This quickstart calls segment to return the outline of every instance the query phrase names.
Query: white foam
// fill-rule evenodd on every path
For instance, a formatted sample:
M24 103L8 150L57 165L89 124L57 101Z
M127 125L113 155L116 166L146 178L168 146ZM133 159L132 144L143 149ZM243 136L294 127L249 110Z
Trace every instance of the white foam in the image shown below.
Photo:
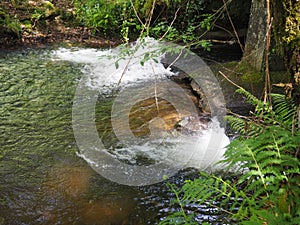
M226 146L231 142L226 135L224 130L216 119L212 119L206 132L203 132L203 135L181 135L179 134L175 136L165 133L165 137L147 141L147 139L138 143L125 143L125 147L115 148L112 154L116 156L119 159L127 161L135 165L137 157L141 156L153 160L156 164L166 159L170 165L182 164L181 160L185 158L186 162L182 166L186 168L191 167L199 169L214 170L221 169L222 165L216 165L217 162L222 159L226 150Z
M224 154L226 150L226 146L231 142L228 137L225 133L225 129L221 127L219 123L216 118L213 118L209 125L208 131L204 132L202 136L197 136L194 140L193 144L194 148L194 153L188 163L187 162L188 167L192 167L202 169L212 170L221 169L223 166L220 164L215 164L220 160L224 159Z
M65 60L85 64L84 72L87 76L85 77L87 86L93 89L96 89L103 93L107 92L116 87L118 83L122 86L144 82L148 80L159 79L173 75L175 74L165 67L160 61L164 55L161 54L154 56L155 60L151 59L146 61L142 67L141 63L144 59L145 55L149 53L154 53L159 47L159 42L151 38L146 38L144 43L140 45L138 44L134 45L129 49L126 50L134 51L133 55L126 55L124 48L119 48L107 50L99 50L91 48L87 49L77 48L70 49L60 48L52 53L52 58L55 60ZM118 64L118 68L116 68L116 64Z

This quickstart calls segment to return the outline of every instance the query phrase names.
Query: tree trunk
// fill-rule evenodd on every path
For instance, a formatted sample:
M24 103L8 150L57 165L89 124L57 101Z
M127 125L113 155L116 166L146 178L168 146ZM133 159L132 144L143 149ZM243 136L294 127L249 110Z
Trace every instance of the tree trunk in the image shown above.
M266 5L264 0L252 0L252 3L250 13L250 17L246 40L244 56L243 57L243 61L259 71L261 70L264 57L265 43L266 34L267 30L266 22L267 18L266 9Z
M274 21L274 25L273 27L276 44L276 51L284 57L286 67L289 71L290 75L290 80L292 84L293 90L293 95L300 105L300 4L299 0L272 0L272 8Z
M275 42L275 46L276 54L282 56L284 59L286 68L289 72L290 76L288 80L290 81L295 99L300 104L300 0L271 0L271 12L273 20L272 27L272 38ZM252 4L245 48L245 52L243 58L243 62L260 71L263 63L266 40L267 26L266 0L252 0Z

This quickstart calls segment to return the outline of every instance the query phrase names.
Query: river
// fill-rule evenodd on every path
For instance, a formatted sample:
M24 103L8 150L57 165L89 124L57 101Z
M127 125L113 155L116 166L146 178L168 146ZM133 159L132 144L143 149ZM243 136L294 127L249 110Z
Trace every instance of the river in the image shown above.
M180 211L180 206L170 205L170 199L174 196L167 187L165 181L152 179L147 185L127 185L126 181L117 183L118 178L104 176L97 169L97 163L88 152L82 149L74 135L74 106L79 99L75 99L79 84L90 90L97 90L94 117L97 134L106 150L106 154L130 166L144 166L155 165L161 160L177 166L171 170L169 181L181 185L185 180L198 176L198 168L206 168L221 157L228 140L218 122L214 119L200 136L190 135L190 139L185 139L184 144L172 128L180 119L175 112L179 110L162 98L158 99L152 97L134 100L138 104L131 104L129 98L125 107L131 108L130 127L133 133L134 140L126 139L126 146L117 140L125 135L117 132L123 129L122 125L111 112L116 105L116 93L128 87L144 91L154 80L159 87L161 81L166 81L175 74L160 63L155 64L156 77L151 72L153 65L131 67L131 76L124 77L119 86L120 72L108 76L109 71L98 57L112 54L110 50L50 47L46 50L33 49L4 53L0 54L0 140L1 144L0 159L0 224L108 224L156 224L172 211ZM202 145L216 135L215 139L224 139L216 148L219 155L206 165L198 162L208 160L200 153L188 156L186 143L198 142ZM196 211L199 223L207 221L213 224L226 224L226 218L214 209L203 206L190 206L190 210ZM160 120L151 120L161 115L153 113L159 104L163 121L170 120L165 124ZM172 157L170 161L164 160L173 154L172 149L177 148L180 139L180 154ZM181 116L189 116L189 110L183 109ZM148 123L149 127L144 127L143 123Z

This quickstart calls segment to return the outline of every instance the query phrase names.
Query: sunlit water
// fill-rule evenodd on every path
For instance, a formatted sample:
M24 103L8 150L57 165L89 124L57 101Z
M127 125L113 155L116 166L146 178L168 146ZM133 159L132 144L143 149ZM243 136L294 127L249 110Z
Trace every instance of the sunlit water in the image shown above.
M99 103L103 103L103 98L110 96L115 96L111 93L116 90L127 88L136 89L140 88L140 92L137 92L120 99L122 106L118 108L117 112L112 112L109 108L107 117L112 114L118 126L114 131L123 130L128 134L129 128L125 128L127 121L122 116L132 105L131 101L138 100L134 105L139 104L146 101L145 96L152 99L156 96L147 96L141 92L150 91L146 86L168 80L170 76L176 77L178 74L159 62L164 55L153 55L156 60L148 60L141 64L147 54L152 51L158 45L156 41L150 38L146 38L146 44L136 49L130 57L122 55L123 49L116 48L111 50L81 49L70 50L61 48L53 53L54 59L59 60L64 60L85 64L81 85L99 91ZM143 126L147 126L155 131L149 131L150 138L142 138L136 139L134 136L125 142L117 143L108 147L118 158L134 164L139 156L158 162L166 158L170 159L170 165L180 164L182 160L186 160L184 167L193 167L203 169L210 167L214 167L216 162L221 159L229 140L225 133L224 129L220 127L219 122L214 118L206 128L206 130L199 135L187 135L183 138L175 135L170 135L158 124L161 122L168 126L162 112L155 115L148 115L148 121L144 121L137 129L139 129ZM136 125L138 119L147 112L146 107L151 113L162 110L166 104L159 101L155 105L143 107L142 105L129 113L129 121ZM177 122L185 116L194 115L187 108L178 118L175 122ZM178 91L172 85L166 84L161 85L170 85L165 89L175 89L168 95L176 95ZM181 105L188 104L185 100L180 98L174 100ZM175 106L175 109L167 109L166 115L171 114L179 110ZM151 120L160 118L164 121L157 121L158 125ZM140 136L138 131L131 126L130 131L136 131L137 135ZM176 149L176 143L178 147L175 154L169 149ZM142 95L139 99L131 95ZM160 133L154 138L150 137L156 133ZM191 155L190 159L184 156L189 154ZM162 130L162 132L157 132L156 128ZM155 92L159 95L159 89ZM166 108L172 107L173 101L171 105ZM101 105L95 108L102 108ZM103 129L106 133L108 129ZM176 158L171 158L173 154ZM98 164L94 160L93 164ZM158 109L155 110L156 105Z
M78 156L78 149L73 135L72 124L72 105L76 86L79 80L84 76L90 88L102 88L103 92L101 104L96 107L96 118L97 128L110 152L128 163L155 163L163 153L158 148L158 152L142 150L145 143L119 148L112 131L109 118L111 105L113 101L111 90L116 87L118 77L105 77L106 81L99 76L98 55L108 54L107 50L99 51L92 49L60 49L50 51L27 50L29 51L2 54L0 60L0 140L1 144L0 159L0 224L155 224L169 212L179 210L177 206L169 206L169 200L172 196L164 183L141 187L131 187L118 184L105 179L90 168L86 161ZM212 209L204 208L200 206L190 206L192 210L198 212L198 221L219 221L221 216ZM196 176L197 171L191 169L180 171L171 181L181 185L184 179ZM130 79L124 78L122 85L128 85L132 82L141 82L152 80L151 73L147 73L143 76L139 75ZM156 65L160 80L172 75L172 71L166 71L162 65ZM220 133L222 130L216 122L207 130L212 133ZM197 157L185 167L197 167ZM133 149L139 147L140 153L144 151L143 157L139 157ZM144 135L148 131L136 129L137 135ZM133 74L143 74L143 70ZM175 115L174 124L179 119ZM220 225L226 220L221 218ZM169 142L175 141L173 137Z

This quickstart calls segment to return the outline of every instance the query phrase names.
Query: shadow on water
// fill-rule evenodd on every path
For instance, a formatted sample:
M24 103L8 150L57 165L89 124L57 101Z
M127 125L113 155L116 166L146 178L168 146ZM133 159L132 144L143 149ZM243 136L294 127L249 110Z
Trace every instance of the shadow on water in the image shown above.
M76 154L77 149L73 134L71 113L72 109L72 102L77 81L81 77L83 65L64 61L52 61L48 51L29 51L4 54L0 56L0 139L1 143L0 160L0 224L83 224L99 224L103 225L122 224L155 224L169 212L179 210L179 206L169 207L169 199L173 196L164 183L142 187L128 187L108 181L95 172L80 158ZM199 213L199 220L217 221L219 217L214 215L213 210L192 207ZM194 170L187 170L179 172L171 181L182 185L184 178L197 176L198 172ZM170 117L170 121L177 121L176 116ZM144 104L153 104L152 101Z

